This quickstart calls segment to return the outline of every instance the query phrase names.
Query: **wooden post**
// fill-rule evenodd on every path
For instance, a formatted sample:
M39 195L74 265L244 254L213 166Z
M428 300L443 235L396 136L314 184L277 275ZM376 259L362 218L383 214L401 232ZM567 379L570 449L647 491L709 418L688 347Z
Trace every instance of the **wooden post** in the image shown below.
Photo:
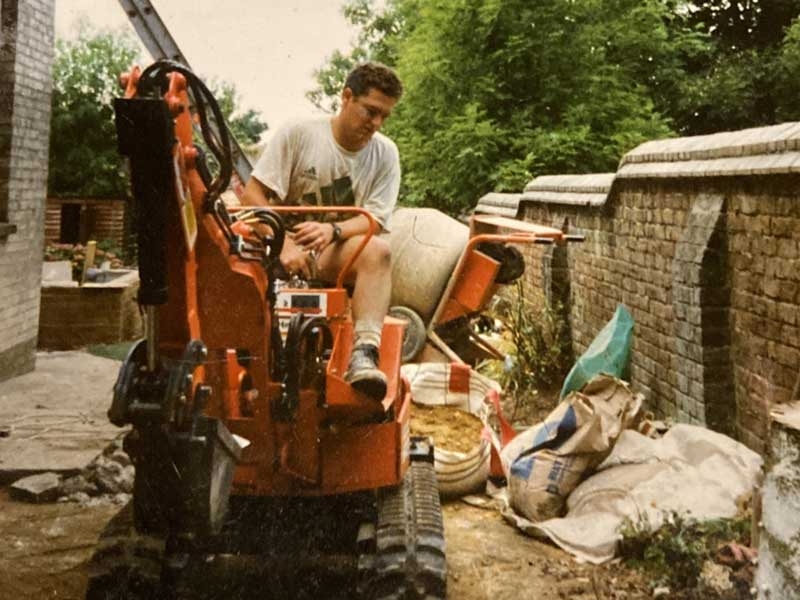
M93 267L96 251L96 241L90 239L87 243L85 250L84 262L80 282L80 287L85 283L87 276L87 272L90 267Z

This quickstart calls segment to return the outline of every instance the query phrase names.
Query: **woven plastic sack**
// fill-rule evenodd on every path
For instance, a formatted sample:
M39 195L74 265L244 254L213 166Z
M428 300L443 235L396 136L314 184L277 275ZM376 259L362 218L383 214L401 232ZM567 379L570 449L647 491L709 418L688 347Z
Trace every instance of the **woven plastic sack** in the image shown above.
M487 398L490 393L499 393L499 385L494 381L472 370L468 366L455 363L411 363L401 366L402 375L410 381L413 403L425 406L450 406L477 416L486 427L491 403ZM489 474L491 449L490 436L485 431L469 452L460 452L434 447L434 464L441 496L449 498L456 497L483 490Z
M623 380L628 366L633 335L634 320L625 307L619 304L613 317L598 334L570 371L565 380L560 395L561 399L571 392L582 389L592 378L599 374L604 373Z

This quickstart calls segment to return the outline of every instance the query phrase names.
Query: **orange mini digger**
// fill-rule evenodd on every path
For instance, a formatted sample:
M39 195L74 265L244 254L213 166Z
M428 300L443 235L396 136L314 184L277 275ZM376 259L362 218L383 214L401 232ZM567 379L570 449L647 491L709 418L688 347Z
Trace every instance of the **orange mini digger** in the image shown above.
M146 316L146 336L132 348L120 370L109 415L114 424L131 427L123 445L137 468L132 503L109 524L91 562L86 598L257 598L282 597L445 598L446 569L442 520L429 440L409 437L410 390L399 372L404 323L387 317L383 330L380 367L389 379L387 396L379 403L359 395L344 380L352 336L344 269L332 286L293 285L279 279L279 257L285 234L283 222L286 211L331 209L249 208L230 212L220 199L232 171L229 136L218 107L207 87L186 66L161 60L141 72L137 67L127 76L125 97L114 101L120 150L129 160L136 219L140 281L138 300ZM193 140L193 121L200 127L202 142Z

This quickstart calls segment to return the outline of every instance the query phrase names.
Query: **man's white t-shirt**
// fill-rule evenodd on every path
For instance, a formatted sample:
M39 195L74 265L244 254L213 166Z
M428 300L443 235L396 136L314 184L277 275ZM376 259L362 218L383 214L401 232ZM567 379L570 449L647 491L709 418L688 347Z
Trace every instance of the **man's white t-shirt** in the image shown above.
M394 142L380 133L375 133L364 148L356 152L347 151L338 144L333 135L330 116L292 122L276 131L253 169L252 176L276 193L284 205L341 206L364 207L388 231L390 217L398 197L400 181L399 153Z

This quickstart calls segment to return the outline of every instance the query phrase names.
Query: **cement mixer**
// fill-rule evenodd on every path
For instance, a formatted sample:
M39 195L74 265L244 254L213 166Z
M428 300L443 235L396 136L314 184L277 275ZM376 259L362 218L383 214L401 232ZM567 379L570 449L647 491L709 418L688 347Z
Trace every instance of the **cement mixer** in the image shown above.
M556 229L493 215L474 215L468 226L437 210L428 208L400 208L393 213L390 240L392 255L392 290L390 314L407 322L402 352L403 362L424 361L466 362L472 364L485 357L503 358L494 348L472 329L471 320L484 311L499 285L511 283L524 273L524 260L516 245L534 243L564 243L571 237Z

